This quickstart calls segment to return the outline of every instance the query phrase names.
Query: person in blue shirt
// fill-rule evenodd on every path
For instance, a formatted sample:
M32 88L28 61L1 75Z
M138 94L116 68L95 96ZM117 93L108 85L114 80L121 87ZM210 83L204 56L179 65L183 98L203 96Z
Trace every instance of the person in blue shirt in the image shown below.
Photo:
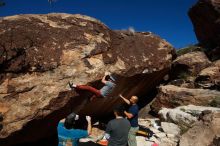
M131 146L137 146L136 138L136 134L139 129L138 122L138 116L139 108L137 104L138 101L138 97L136 96L131 96L131 98L129 100L124 97L120 94L119 96L123 99L123 101L127 103L127 104L131 106L129 107L128 111L126 111L124 112L126 116L130 122L131 126L128 136L128 145Z
M87 124L88 122L87 129L88 130L79 129L75 129L75 124L76 120L79 120L79 115L75 114L76 113L72 113L65 118L67 119L62 119L58 124L57 130L58 132L58 137L59 141L58 146L66 146L67 139L68 140L72 141L72 146L77 146L80 138L85 138L91 135L92 127L91 122L91 118L90 116L86 116Z
M104 86L99 90L93 87L86 85L76 85L69 82L69 85L71 89L87 90L88 91L92 92L94 95L90 98L90 102L91 101L98 97L99 98L105 97L109 97L113 91L116 85L115 82L116 81L114 77L109 73L105 73L105 76L101 79L103 80L101 80L104 85Z

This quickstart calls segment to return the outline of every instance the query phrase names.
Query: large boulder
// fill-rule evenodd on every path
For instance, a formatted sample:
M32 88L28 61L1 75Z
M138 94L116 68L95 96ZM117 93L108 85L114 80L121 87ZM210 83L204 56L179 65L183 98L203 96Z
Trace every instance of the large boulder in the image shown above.
M151 105L151 110L157 113L162 107L170 108L174 108L179 106L192 104L194 105L209 106L212 102L215 99L220 97L220 92L215 90L203 89L192 89L181 87L176 86L172 85L166 85L164 86L160 86L158 95L157 95L155 99Z
M217 56L219 59L220 55L220 35L219 37L220 31L220 20L219 22L220 16L220 1L218 0L199 0L189 11L189 16L193 24L194 28L197 38L202 45L209 48L213 49L214 50L210 52L210 55L214 60Z
M168 134L171 134L175 136L180 136L180 130L178 126L176 124L172 123L165 122L161 122L161 126L164 132Z
M213 62L212 65L202 70L198 75L195 81L196 81L196 83L200 86L204 88L208 88L220 90L220 60Z
M138 95L142 101L145 95L160 82L170 69L174 50L172 46L164 40L154 34L146 32L112 31L106 25L95 19L87 16L64 14L49 14L45 15L19 15L2 18L0 20L0 48L1 52L0 63L0 110L3 114L3 128L0 132L0 145L4 146L31 141L35 141L52 135L56 135L56 130L57 122L71 112L74 111L83 115L88 114L98 118L109 115L112 111L112 107L116 104L122 102L117 96L119 92L127 97L134 95ZM100 79L104 76L105 71L109 71L113 73L117 80L117 87L111 98L103 99L98 99L93 102L88 102L89 93L84 92L75 92L69 91L67 84L69 80L76 84L90 84L97 88L101 87ZM47 145L55 145L51 143Z
M160 118L164 120L169 122L173 122L180 126L181 127L188 127L188 128L192 126L193 124L193 123L197 122L200 116L203 112L209 111L215 113L220 112L220 108L212 107L198 106L192 105L188 105L186 106L180 106L176 108L172 109L167 108L163 108L163 109L159 111Z
M172 122L177 124L178 125L182 127L190 127L191 125L192 124L197 121L197 118L192 115L189 113L185 112L182 110L178 108L171 109L167 108L162 108L159 112L160 118L168 122Z
M196 144L196 145L203 146L207 146L207 145L211 146L211 145L215 146L219 145L220 129L220 112L216 113L213 113L204 115L201 119L201 120L194 124L195 125L184 134L182 136L179 143L180 146L192 146Z
M171 73L173 74L174 78L179 78L186 79L188 75L189 76L195 76L203 69L209 66L211 63L207 57L204 52L198 51L194 52L187 53L178 57L173 61L172 66L172 71Z

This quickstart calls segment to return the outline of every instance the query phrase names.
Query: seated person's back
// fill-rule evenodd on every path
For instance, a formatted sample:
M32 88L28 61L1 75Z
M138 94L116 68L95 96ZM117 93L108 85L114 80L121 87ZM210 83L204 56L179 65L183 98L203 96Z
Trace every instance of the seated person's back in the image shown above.
M125 143L125 146L126 146L128 138L128 133L130 128L130 124L128 120L124 118L120 118L118 119L114 119L109 122L110 129L109 127L110 130L111 128L110 135L109 146L124 146ZM108 131L108 129L105 130Z
M124 115L124 107L122 106L118 106L114 108L114 114L116 118L108 122L106 130L106 137L110 137L108 138L107 138L109 142L108 146L127 146L128 134L131 126L129 121L123 117Z

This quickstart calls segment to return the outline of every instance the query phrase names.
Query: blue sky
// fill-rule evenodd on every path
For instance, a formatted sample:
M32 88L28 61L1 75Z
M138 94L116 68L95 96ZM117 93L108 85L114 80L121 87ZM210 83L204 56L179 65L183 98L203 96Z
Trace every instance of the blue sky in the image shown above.
M100 20L104 23L109 27L114 30L128 29L129 27L133 27L137 31L150 31L157 34L171 43L174 47L179 48L183 47L188 45L197 43L197 39L193 30L193 27L187 13L190 7L198 1L196 0L58 0L50 5L47 0L2 0L7 4L0 8L0 17L13 15L18 14L44 14L52 12L62 12L74 14L82 14L94 17Z

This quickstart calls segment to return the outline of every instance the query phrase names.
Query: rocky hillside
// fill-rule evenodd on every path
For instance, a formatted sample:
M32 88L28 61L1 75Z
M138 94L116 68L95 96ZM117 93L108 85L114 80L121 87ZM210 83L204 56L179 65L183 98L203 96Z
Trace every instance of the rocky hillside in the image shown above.
M220 58L220 35L219 37L220 31L220 20L219 22L220 16L220 1L218 0L199 0L189 11L189 16L193 24L197 39L198 39L202 46L206 47L209 51L208 53L210 57L214 60L215 60L218 58Z
M103 119L110 116L114 105L122 103L117 94L122 93L126 98L136 94L140 99L138 104L147 106L141 110L140 125L151 130L154 134L149 138L141 136L137 137L139 145L151 145L154 141L162 146L189 146L197 144L201 146L218 146L220 142L220 71L220 0L199 0L189 11L189 16L192 21L199 44L193 49L182 50L177 56L173 47L167 42L156 35L149 32L117 31L111 30L103 23L89 16L65 14L29 15L19 15L1 18L0 23L0 112L3 116L3 120L0 124L0 145L8 146L27 145L57 145L57 136L56 129L58 121L73 111L83 115L89 115L97 119ZM67 85L68 81L78 84L89 84L99 89L102 85L100 81L106 71L112 72L117 81L117 86L110 98L98 99L89 103L90 92L70 91ZM153 114L157 116L157 119L147 119L149 108Z
M168 122L171 124L176 124L181 131L179 135L173 135L169 139L170 143L165 145L171 145L188 146L194 145L205 146L209 145L216 146L220 144L219 130L220 100L220 52L219 54L220 46L219 41L220 27L219 19L220 17L220 0L199 0L189 11L189 15L193 23L196 35L199 41L199 45L194 47L189 47L182 50L178 51L178 57L173 61L169 80L165 83L161 84L158 89L158 93L150 106L152 112L160 117L160 123L164 122ZM160 144L164 145L160 137L157 139Z
M56 130L57 122L72 111L82 114L88 114L98 118L110 115L113 105L123 102L117 96L119 92L128 97L134 94L139 96L144 99L148 93L160 83L165 75L169 72L174 53L173 47L158 36L151 33L145 32L113 31L96 19L87 16L64 14L48 14L46 15L19 15L2 18L0 20L0 51L0 111L3 115L3 127L0 131L0 145L4 146L32 141L38 141L53 136L57 137ZM110 99L99 99L94 102L88 102L89 93L69 91L67 84L70 81L76 84L90 84L97 88L102 87L100 80L106 71L112 72L115 76L117 80L117 88ZM54 145L50 142L49 145Z

